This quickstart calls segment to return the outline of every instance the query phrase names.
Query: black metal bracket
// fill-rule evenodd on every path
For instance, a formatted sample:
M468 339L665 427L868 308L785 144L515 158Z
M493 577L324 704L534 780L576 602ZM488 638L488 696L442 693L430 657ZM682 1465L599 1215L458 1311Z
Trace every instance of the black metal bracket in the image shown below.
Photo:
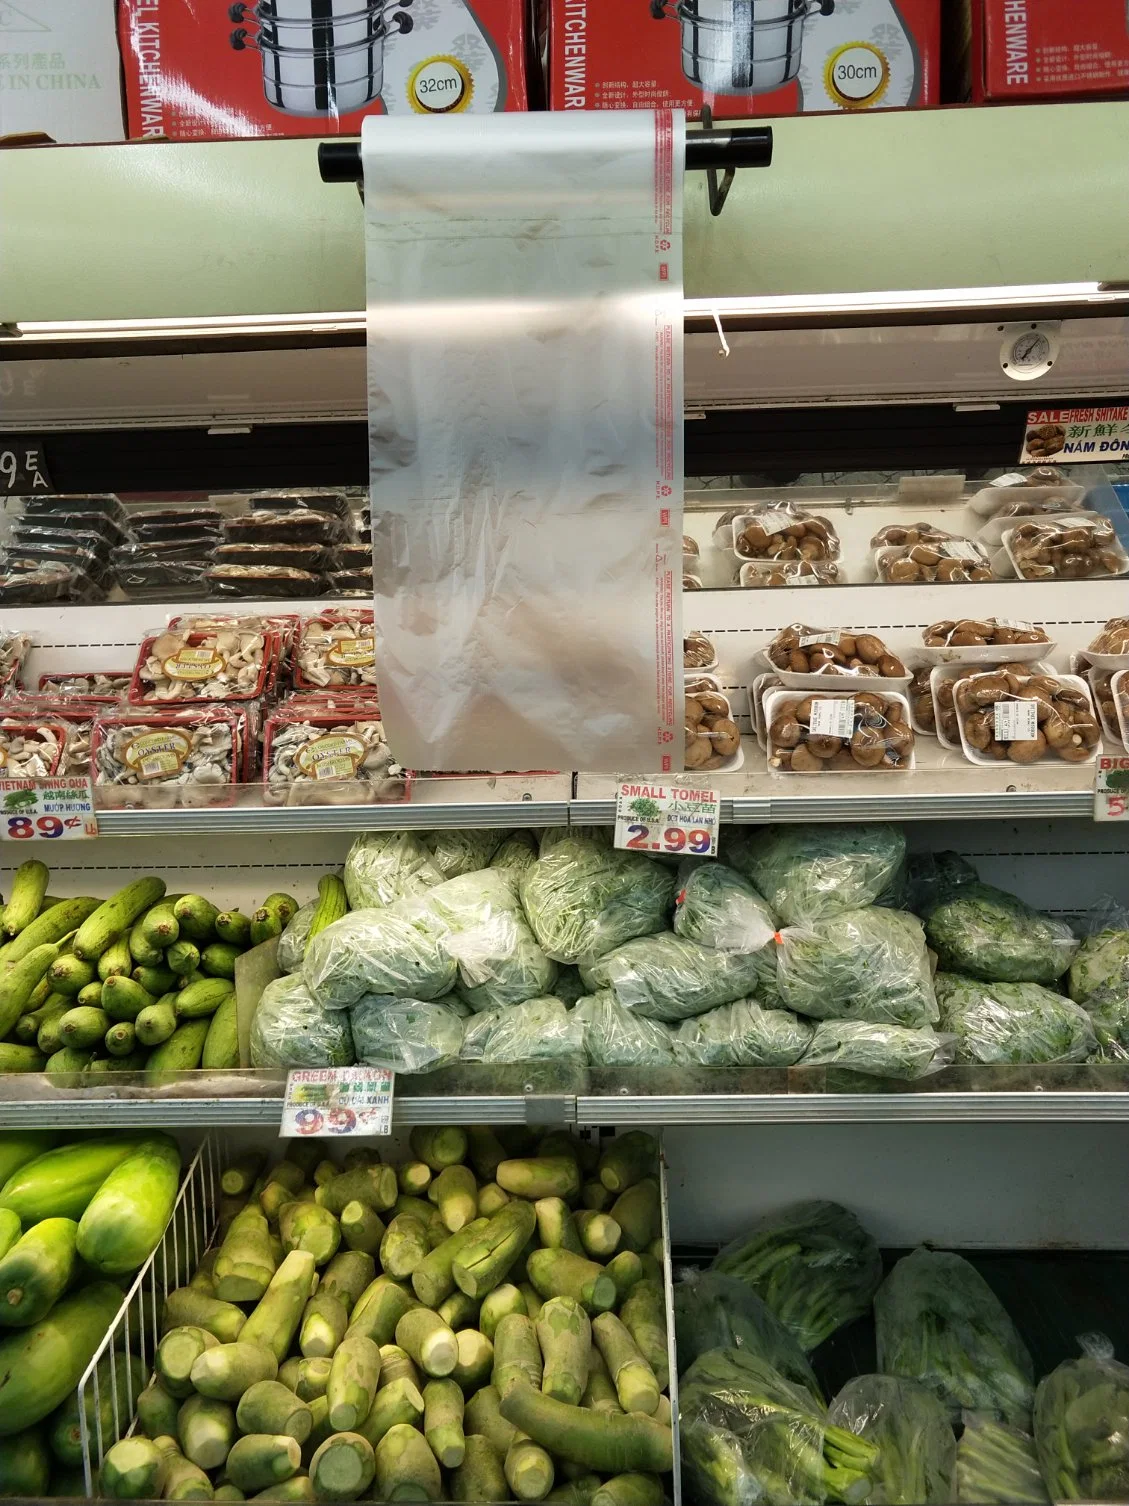
M711 114L706 106L703 110L703 130L686 133L686 169L707 172L710 212L715 217L721 213L738 169L771 166L773 153L773 132L769 126L713 128ZM354 183L360 186L363 177L359 142L355 140L321 142L318 146L318 164L322 180L328 183ZM719 184L718 172L723 174Z

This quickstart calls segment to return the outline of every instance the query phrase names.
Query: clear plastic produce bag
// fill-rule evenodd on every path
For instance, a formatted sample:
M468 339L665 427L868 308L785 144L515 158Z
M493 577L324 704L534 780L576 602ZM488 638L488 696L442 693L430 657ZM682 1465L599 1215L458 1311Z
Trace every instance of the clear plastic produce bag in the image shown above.
M920 920L904 912L872 907L782 931L777 947L778 988L786 1005L799 1013L819 1019L852 1019L919 1029L931 1025L939 1018L928 953Z
M585 1060L583 1021L557 998L549 996L507 1008L488 1011L475 1017L466 1024L461 1056L465 1060L474 1060L501 1065L550 1061L568 1061L582 1065Z
M462 1046L464 1030L463 1021L459 1014L444 1003L366 994L353 1006L349 1013L357 1059L363 1065L385 1067L397 1073L408 1074L431 1071L457 1061Z
M458 964L460 997L475 1011L520 1003L551 992L558 967L538 946L517 898L517 874L503 869L482 869L448 880L430 891L422 903L443 931L443 948Z
M861 1375L850 1381L833 1400L829 1409L830 1421L875 1445L879 1452L871 1490L863 1499L870 1506L949 1506L957 1443L945 1407L928 1389L913 1381L885 1375Z
M276 961L284 973L294 973L301 969L312 923L320 901L316 899L300 907L287 924L279 940Z
M504 840L490 859L489 867L504 869L520 874L533 865L538 855L538 845L535 833L527 830L520 830L512 833Z
M1103 1335L1083 1335L1078 1341L1084 1352L1080 1358L1064 1362L1040 1381L1035 1400L1034 1431L1038 1461L1052 1501L1124 1501L1129 1499L1129 1367L1113 1359L1112 1346Z
M754 992L760 972L754 954L744 955L714 951L669 932L634 939L594 962L580 965L581 977L592 992L610 989L621 1004L651 1018L670 1023L689 1018Z
M905 858L905 838L900 828L890 824L829 824L772 826L728 837L726 859L753 884L783 925L801 925L872 905L898 873Z
M979 875L971 863L955 852L943 851L939 853L910 854L905 861L904 878L907 897L903 908L917 914L924 914L943 898L962 886L979 882Z
M437 830L425 836L424 842L431 856L431 861L444 879L450 879L486 867L502 843L510 834L508 829L485 828L465 830Z
M579 1000L574 1013L583 1023L584 1043L589 1065L603 1067L672 1067L676 1060L671 1032L666 1025L646 1018L619 1004L612 992L602 992Z
M963 1506L1049 1506L1049 1499L1039 1467L1034 1439L1030 1434L980 1413L966 1412L963 1416L963 1429L957 1450L955 1500Z
M813 1026L788 1010L766 1008L754 999L741 999L719 1007L696 1018L683 1021L674 1038L674 1054L682 1064L703 1066L784 1068L798 1063L812 1042Z
M792 1383L750 1350L733 1348L708 1350L694 1362L680 1380L680 1437L684 1477L689 1486L688 1497L697 1506L818 1506L825 1501L852 1502L866 1500L878 1455L874 1446L829 1422L825 1408L806 1389Z
M718 951L748 954L759 951L771 941L777 929L775 919L766 903L747 880L724 863L709 860L699 863L684 864L679 870L673 928L677 935Z
M938 901L925 917L926 934L943 970L965 974L985 981L1032 982L1053 986L1068 969L1080 946L1068 925L1034 909L1007 892L979 883L963 885Z
M978 1409L1021 1428L1029 1423L1034 1391L1031 1357L1006 1310L974 1267L957 1254L920 1248L897 1262L874 1297L878 1366L882 1372L918 1380L947 1405L954 1423L963 1408Z
M941 1015L941 1028L956 1037L956 1059L963 1062L1041 1064L1083 1062L1098 1050L1098 1040L1091 1017L1085 1009L1049 989L1033 983L986 983L948 973L937 973L935 984Z
M316 1000L299 974L273 979L264 989L252 1020L250 1032L250 1061L253 1068L310 1068L350 1066L356 1062L349 1016L339 1011L328 1011Z
M326 1009L346 1009L368 993L432 1000L450 991L456 979L456 963L443 948L434 924L419 899L408 899L380 909L357 909L321 931L307 948L302 975L312 993Z
M421 894L442 882L443 876L433 862L425 843L426 834L405 831L391 832L367 832L355 839L347 856L344 871L345 888L351 910L371 909L389 905L402 898Z
M812 1351L839 1327L866 1313L882 1278L882 1260L877 1244L849 1210L833 1202L816 1200L795 1204L759 1219L750 1230L722 1249L711 1268L744 1281L763 1299L807 1353Z
M823 1400L818 1382L804 1351L762 1300L743 1282L715 1271L699 1271L691 1268L681 1273L672 1293L679 1363L684 1370L705 1351L722 1348L746 1350L759 1357L789 1381L807 1391L822 1405Z
M877 1025L862 1021L827 1020L817 1024L810 1046L798 1065L846 1068L866 1075L891 1080L914 1081L942 1070L954 1060L954 1043L951 1037L938 1035L931 1029L914 1030L899 1026Z
M520 900L540 947L555 961L569 963L597 959L630 939L663 930L673 897L677 877L670 869L645 856L612 848L609 833L578 830L550 830L543 835L539 860L520 876Z
M1068 982L1070 996L1075 1002L1086 1004L1096 994L1106 1001L1113 997L1129 997L1129 916L1111 905L1103 908L1102 920L1086 934L1070 966Z

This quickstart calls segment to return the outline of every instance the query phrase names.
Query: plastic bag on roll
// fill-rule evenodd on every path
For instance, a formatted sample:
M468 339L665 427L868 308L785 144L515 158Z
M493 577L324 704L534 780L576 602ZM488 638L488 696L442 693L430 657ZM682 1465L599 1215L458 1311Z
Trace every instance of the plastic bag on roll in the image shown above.
M964 1412L963 1429L957 1450L954 1500L965 1506L1049 1506L1049 1499L1038 1464L1034 1438L1028 1433L976 1412Z
M583 1022L585 1047L589 1064L602 1067L671 1067L676 1062L670 1028L621 1006L611 992L602 992L579 1000L573 1013Z
M917 1029L932 1025L938 1018L930 961L920 920L904 912L872 907L782 931L776 950L778 987L786 1005L799 1013L819 1019L853 1019Z
M510 834L508 829L485 828L465 830L438 830L428 834L424 839L432 861L443 879L450 879L486 867L502 843Z
M913 1381L886 1375L861 1375L851 1380L835 1397L829 1409L830 1422L876 1445L879 1455L870 1491L863 1499L870 1506L949 1506L957 1445L946 1407L926 1388Z
M556 978L557 966L537 944L517 897L517 874L505 869L490 868L467 873L449 880L430 891L422 904L442 929L444 950L458 963L460 997L474 1011L520 1003L550 993Z
M944 1069L953 1062L955 1041L951 1036L939 1036L930 1029L914 1030L899 1026L877 1025L863 1021L826 1020L818 1023L809 1047L798 1065L846 1068L867 1075L892 1080L913 1081Z
M812 1041L813 1026L787 1009L768 1009L752 998L721 1006L698 1017L683 1021L674 1038L674 1051L677 1061L687 1065L780 1068L792 1066L800 1061Z
M1112 1344L1101 1334L1078 1336L1083 1356L1063 1363L1039 1382L1035 1403L1034 1432L1038 1459L1047 1488L1053 1501L1123 1501L1129 1498L1129 1367L1113 1358Z
M591 992L611 989L619 1003L648 1017L670 1023L689 1018L753 992L761 972L754 954L745 955L714 951L670 932L634 939L593 962L581 964L581 976Z
M745 1283L715 1271L686 1270L672 1289L679 1365L683 1369L708 1350L719 1348L745 1349L760 1357L793 1384L803 1387L822 1404L819 1385L805 1353L764 1302Z
M771 910L749 882L733 869L718 861L684 864L679 871L673 929L677 935L719 951L749 954L758 951L769 943L778 928Z
M349 1018L345 1013L323 1009L299 975L291 975L273 980L265 986L250 1027L250 1061L253 1068L321 1068L351 1066L356 1061Z
M352 1006L350 1017L357 1060L363 1065L383 1067L402 1074L427 1072L457 1061L462 1046L464 1030L462 1017L444 1003L366 994Z
M392 904L399 899L421 894L442 882L443 876L432 861L421 834L403 831L391 832L366 832L354 840L347 857L344 870L344 883L351 910L371 909Z
M729 836L725 853L730 864L750 881L783 925L797 926L872 905L900 871L905 858L905 838L900 828L889 824L820 825L771 826L749 832L737 831Z
M449 992L456 980L456 962L444 950L432 919L419 899L407 899L381 909L357 909L321 931L308 946L301 975L318 1001L327 1009L345 1009L356 1003L365 993L431 1000Z
M320 901L316 899L300 907L287 924L279 940L276 960L281 970L286 973L293 973L300 970L309 938L310 929Z
M550 996L507 1008L487 1011L466 1022L461 1056L465 1060L474 1060L501 1065L533 1063L543 1061L566 1061L581 1064L585 1061L583 1021L557 998Z

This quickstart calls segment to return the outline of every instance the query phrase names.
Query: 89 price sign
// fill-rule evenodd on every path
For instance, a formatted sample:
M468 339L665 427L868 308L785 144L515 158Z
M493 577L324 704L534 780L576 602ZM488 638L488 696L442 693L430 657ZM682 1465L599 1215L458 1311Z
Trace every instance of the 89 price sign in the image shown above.
M614 843L616 847L640 852L706 856L716 853L721 799L716 791L638 781L621 781L618 791Z
M41 779L0 779L0 840L24 841L92 838L98 836L98 826L93 804L92 784L89 778L75 776Z

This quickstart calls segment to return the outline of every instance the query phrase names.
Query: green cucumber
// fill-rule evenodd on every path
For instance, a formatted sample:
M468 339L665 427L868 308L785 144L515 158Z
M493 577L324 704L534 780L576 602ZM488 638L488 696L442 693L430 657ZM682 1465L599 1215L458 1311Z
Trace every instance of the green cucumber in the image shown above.
M17 1073L42 1072L46 1070L48 1057L35 1046L28 1044L16 1044L0 1043L0 1073Z
M40 1027L49 1015L60 1011L64 1013L74 1006L74 1000L53 992L42 1006L20 1016L10 1032L10 1039L19 1044L27 1045L36 1044Z
M19 1216L25 1228L47 1218L62 1217L78 1220L103 1182L147 1137L139 1132L115 1132L110 1135L50 1149L19 1167L0 1188L0 1208L10 1208Z
M173 904L167 895L163 902L153 906L141 916L136 925L141 928L141 933L152 947L162 952L179 939L180 933L180 926L174 912Z
M236 959L241 955L243 949L236 945L224 942L214 942L204 948L201 954L201 970L207 975L218 978L233 979Z
M178 987L177 975L167 968L152 966L138 966L133 969L132 978L138 983L155 999L159 998L169 991Z
M24 1166L55 1147L61 1137L56 1131L7 1131L0 1134L0 1187Z
M173 994L167 994L155 1003L140 1011L134 1023L137 1040L145 1047L154 1047L160 1045L171 1037L177 1028L177 1021Z
M87 1075L104 1073L139 1072L146 1066L149 1054L147 1049L136 1047L127 1054L119 1057L111 1055L103 1058L95 1058L86 1069Z
M51 1218L42 1221L27 1231L0 1261L0 1327L25 1327L45 1317L69 1284L75 1271L77 1224L70 1218Z
M107 1177L91 1200L78 1223L77 1251L88 1266L106 1276L124 1276L139 1268L158 1243L171 1215L179 1185L181 1161L179 1148L169 1135L152 1135L134 1149Z
M187 894L180 897L175 903L173 909L180 928L180 934L197 943L211 941L215 934L215 922L219 912L218 908L201 895Z
M234 993L234 986L230 979L222 978L206 978L183 987L176 997L176 1010L178 1019L199 1019L214 1014L221 1004Z
M103 984L102 997L102 1008L112 1021L135 1020L140 1011L156 1002L155 997L130 976L114 975Z
M0 1497L42 1497L47 1494L51 1475L51 1456L41 1432L32 1428L0 1441Z
M250 943L250 919L238 910L218 912L215 921L215 931L220 940L245 950Z
M85 960L97 959L114 942L127 933L137 917L163 897L166 891L165 882L155 877L143 877L125 886L101 905L81 925L74 939L73 948L75 955Z
M97 963L98 978L105 983L111 976L130 976L134 965L134 961L130 952L127 938L120 938L109 946L100 956Z
M194 1070L199 1068L205 1041L210 1027L210 1018L188 1020L178 1026L173 1035L155 1049L149 1057L146 1070L150 1079L156 1079L166 1072Z
M43 1011L36 1037L36 1043L39 1050L49 1057L61 1048L61 1038L59 1034L59 1026L63 1017L67 1014L72 1006L68 999L61 1004Z
M237 1020L237 996L232 991L212 1015L203 1051L201 1065L206 1070L236 1069L240 1066Z
M47 971L47 977L53 989L72 998L77 997L80 991L96 979L96 967L90 963L82 961L69 953L56 958Z
M2 926L5 936L13 938L27 928L38 916L47 887L49 871L45 864L35 859L27 859L15 872L9 899L4 909Z
M71 1009L64 1015L58 1027L62 1046L78 1049L94 1047L103 1039L112 1022L109 1016L103 1009L79 1006Z
M122 1291L110 1282L97 1282L58 1302L45 1318L0 1340L0 1436L7 1437L39 1422L64 1401L76 1385L124 1303Z
M101 901L91 897L83 896L62 901L39 916L3 949L3 963L13 964L23 959L39 945L58 942L82 925L101 906Z
M312 940L319 932L346 914L349 908L344 884L341 878L336 875L326 875L318 883L318 901L308 933L308 941Z
M94 1052L88 1048L61 1048L48 1057L43 1070L50 1075L82 1073L89 1067L94 1058Z
M8 1253L21 1236L21 1225L18 1217L11 1209L0 1209L0 1258Z
M76 1002L81 1005L88 1006L101 1007L101 996L103 984L101 980L96 980L82 988L76 998Z
M299 908L299 902L288 894L283 892L274 892L267 896L260 908L270 911L277 915L283 927L293 918Z
M190 974L198 968L200 960L200 951L191 941L179 940L168 948L165 954L165 965L179 976Z
M58 943L43 943L0 974L0 1038L6 1037L20 1016L29 1010L32 993L58 956L60 949Z
M111 1057L121 1059L129 1057L136 1049L136 1035L134 1025L128 1020L115 1024L107 1030L105 1037L105 1048Z
M134 963L143 966L157 966L163 961L164 949L153 944L142 929L142 919L138 919L130 929L128 937L129 950Z

